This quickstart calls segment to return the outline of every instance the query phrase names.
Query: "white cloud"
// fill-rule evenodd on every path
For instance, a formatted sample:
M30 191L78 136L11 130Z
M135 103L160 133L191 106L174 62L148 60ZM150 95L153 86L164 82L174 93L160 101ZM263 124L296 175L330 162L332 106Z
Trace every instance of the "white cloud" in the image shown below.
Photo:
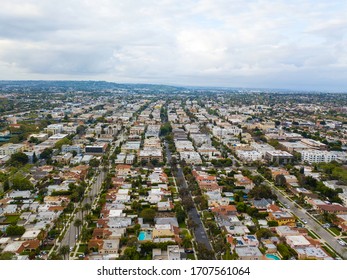
M0 74L3 79L30 79L34 78L47 79L105 79L119 82L126 81L197 85L266 87L331 89L345 87L347 83L344 78L347 68L346 38L347 24L345 17L347 6L346 1L307 0L281 1L260 0L256 1L226 0L191 0L178 2L173 0L121 1L104 0L100 1L64 0L60 1L18 0L4 0L0 12Z

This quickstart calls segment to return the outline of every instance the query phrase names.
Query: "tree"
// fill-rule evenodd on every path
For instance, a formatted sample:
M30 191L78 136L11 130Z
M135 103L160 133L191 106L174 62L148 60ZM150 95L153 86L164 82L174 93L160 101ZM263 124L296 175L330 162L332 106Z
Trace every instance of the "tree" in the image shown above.
M32 190L34 187L27 177L26 177L21 173L18 172L9 178L9 183L12 189L19 190Z
M83 125L79 125L76 129L77 134L80 136L84 135L86 130L86 127Z
M275 200L277 198L275 194L273 194L271 189L270 187L266 185L261 185L263 186L256 186L249 192L249 196L257 200L264 198L267 199L271 199Z
M247 205L243 202L238 202L236 205L236 207L237 211L241 213L245 213L247 209Z
M29 137L31 138L27 141L30 143L37 144L40 142L38 138L31 136L33 137Z
M89 162L89 166L94 167L98 167L100 165L100 161L95 158L92 158Z
M44 149L40 155L41 160L42 159L46 159L46 160L51 158L53 150L51 148L48 148Z
M59 252L62 256L63 254L64 261L66 257L67 254L69 260L69 257L70 249L68 245L64 245L60 247Z
M75 219L73 226L74 225L77 229L77 234L79 237L80 228L82 224L82 220L80 219Z
M152 222L152 223L154 222L154 218L156 214L156 211L154 209L150 208L146 208L141 211L140 215L144 220L148 222Z
M6 229L6 234L9 236L20 236L24 234L26 230L25 229L23 226L11 225L9 225Z
M276 221L268 221L268 226L270 227L274 227L278 226L278 222Z
M127 260L139 260L140 258L140 254L135 246L130 246L132 247L127 247L124 251L124 252L120 259Z
M190 218L189 218L187 222L188 228L195 230L198 226L198 225L195 221Z
M160 129L160 136L166 136L170 133L172 132L172 128L170 123L168 122L164 124L163 124Z
M187 211L191 210L194 206L194 204L192 200L191 196L184 196L182 197L181 195L182 199L182 204L186 211Z
M62 139L57 142L56 141L55 148L60 150L63 145L71 145L72 143L72 141L71 140L67 138L64 138Z
M262 237L263 238L267 239L273 236L273 234L269 229L265 228L262 228L260 229L256 232L257 239L258 237L259 241Z
M275 185L278 186L284 187L286 184L286 179L284 175L282 174L280 174L276 176L275 181Z
M35 152L33 154L33 163L35 164L38 160L38 159Z
M0 260L12 260L15 254L11 252L4 252L0 254Z
M176 216L178 223L181 223L185 221L186 215L185 211L184 210L180 208L180 210L179 208L176 212Z
M197 243L197 251L198 259L203 260L211 260L215 259L214 252L210 250L202 243Z
M28 156L22 152L17 152L19 153L12 154L9 161L6 163L10 166L21 166L27 164L29 160Z

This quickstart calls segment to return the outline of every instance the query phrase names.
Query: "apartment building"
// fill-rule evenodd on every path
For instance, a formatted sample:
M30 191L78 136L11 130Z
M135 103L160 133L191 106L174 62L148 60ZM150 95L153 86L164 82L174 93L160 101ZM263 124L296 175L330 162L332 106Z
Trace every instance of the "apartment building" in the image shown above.
M300 152L301 154L301 158L303 162L307 162L311 164L314 163L320 163L324 162L327 163L336 160L338 158L336 154L332 152L316 150L305 150Z
M24 151L25 145L21 144L17 144L7 143L0 147L0 154L1 156L5 156L7 155L9 156L16 153Z

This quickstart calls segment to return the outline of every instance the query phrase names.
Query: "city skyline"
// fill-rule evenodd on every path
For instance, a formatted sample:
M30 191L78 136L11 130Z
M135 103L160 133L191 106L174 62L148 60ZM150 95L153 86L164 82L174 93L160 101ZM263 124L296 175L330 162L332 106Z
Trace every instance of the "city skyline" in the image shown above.
M294 90L306 90L344 92L347 84L344 78L347 71L347 54L343 47L346 43L347 22L344 17L347 9L347 4L342 1L309 1L255 1L205 1L188 1L178 4L173 1L158 3L151 1L132 1L113 3L107 0L97 4L81 1L61 1L54 4L34 1L6 1L2 3L0 37L0 74L3 80L104 80L120 83L140 83L211 87L274 88Z

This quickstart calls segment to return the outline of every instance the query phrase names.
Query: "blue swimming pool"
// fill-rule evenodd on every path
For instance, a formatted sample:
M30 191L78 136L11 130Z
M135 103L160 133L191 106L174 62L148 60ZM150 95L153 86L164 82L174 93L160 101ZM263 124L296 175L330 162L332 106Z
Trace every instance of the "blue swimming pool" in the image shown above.
M277 255L271 254L266 254L266 256L265 254L266 258L274 260L280 260L280 259Z
M142 241L146 239L146 232L142 231L139 233L138 240L141 241Z

